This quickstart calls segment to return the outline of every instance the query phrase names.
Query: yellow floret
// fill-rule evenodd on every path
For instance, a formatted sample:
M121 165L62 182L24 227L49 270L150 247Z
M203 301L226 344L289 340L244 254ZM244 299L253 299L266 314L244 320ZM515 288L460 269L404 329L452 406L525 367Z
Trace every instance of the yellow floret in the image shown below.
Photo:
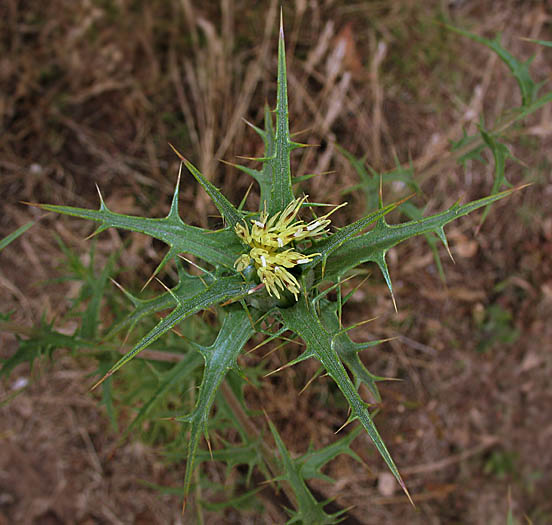
M277 213L270 218L265 211L260 214L258 219L251 219L251 230L246 223L235 225L235 231L242 241L251 248L248 254L243 254L235 261L234 265L238 271L243 271L252 261L257 271L257 275L266 288L269 294L280 298L279 290L288 289L297 300L300 289L299 281L285 268L292 268L298 264L306 264L319 253L305 255L289 247L283 251L282 249L291 243L322 235L327 232L327 227L330 223L329 215L344 204L335 208L327 214L306 224L301 220L293 222L307 196L289 202L283 211Z

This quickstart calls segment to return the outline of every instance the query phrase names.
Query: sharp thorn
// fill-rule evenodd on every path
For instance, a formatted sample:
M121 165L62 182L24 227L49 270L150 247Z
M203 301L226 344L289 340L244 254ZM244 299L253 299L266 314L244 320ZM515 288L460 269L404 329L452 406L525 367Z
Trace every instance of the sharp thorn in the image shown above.
M347 419L347 421L333 434L337 434L353 421L352 419Z
M298 395L301 395L314 381L320 374L321 367L307 382L303 388L299 391Z
M89 392L92 392L94 390L113 374L113 372L109 371L111 372L108 372L98 381L89 389Z
M188 162L186 158L169 142L169 145L175 153L180 159L183 163L187 163Z
M143 292L144 289L148 286L155 276L156 274L156 272L154 272L147 280L145 284L142 287L140 291Z
M394 308L396 314L398 314L398 310L394 294L391 290L391 295Z

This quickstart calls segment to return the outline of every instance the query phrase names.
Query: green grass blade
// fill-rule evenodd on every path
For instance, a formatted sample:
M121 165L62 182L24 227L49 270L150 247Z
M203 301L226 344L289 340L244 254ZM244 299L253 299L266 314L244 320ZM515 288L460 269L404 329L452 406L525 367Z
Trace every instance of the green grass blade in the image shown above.
M15 240L29 229L35 224L35 221L32 221L25 224L1 240L0 241L0 251L1 251L12 242Z
M101 387L101 399L100 404L104 407L107 416L111 424L113 431L118 434L119 432L119 428L117 418L117 411L114 400L113 391L113 383L112 378L110 378L104 382ZM97 373L102 374L102 375L108 371L110 364L109 358L106 354L98 363Z
M98 329L100 325L100 317L102 305L102 300L105 295L109 280L113 273L113 267L116 260L120 256L120 252L116 251L111 254L107 262L98 277L96 277L93 265L95 260L91 258L89 268L87 269L86 282L84 286L90 294L89 300L85 310L82 314L82 322L79 331L79 336L85 339L94 340L97 336Z

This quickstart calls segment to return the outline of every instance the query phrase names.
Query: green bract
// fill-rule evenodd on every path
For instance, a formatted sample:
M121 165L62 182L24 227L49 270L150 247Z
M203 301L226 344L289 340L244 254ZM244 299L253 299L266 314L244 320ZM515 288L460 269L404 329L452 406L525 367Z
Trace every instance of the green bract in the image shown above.
M100 383L185 319L205 309L218 306L222 321L218 336L210 346L196 345L206 364L193 412L176 419L190 425L184 492L189 492L201 437L206 434L209 414L219 388L230 370L238 370L237 357L254 334L261 332L260 321L268 317L281 325L275 335L290 331L304 341L306 348L300 356L286 366L311 358L316 359L342 392L350 408L349 421L358 420L408 497L406 486L372 419L369 406L358 394L359 385L364 383L379 400L376 383L383 379L370 373L359 359L359 352L376 342L353 343L340 323L342 301L331 303L326 293L328 282L338 285L348 271L369 260L379 265L391 293L392 285L385 259L388 249L414 236L434 233L447 246L444 225L506 196L511 190L493 195L464 205L457 204L442 213L396 225L389 225L384 217L400 203L383 206L380 196L378 209L348 226L329 232L327 214L306 224L300 220L301 208L310 208L305 198L294 196L290 162L290 153L302 145L291 140L289 131L284 36L279 30L277 100L274 123L270 110L265 111L265 129L255 128L265 143L265 156L258 159L263 169L240 168L256 180L260 191L260 210L255 214L236 207L187 160L181 157L183 163L212 199L224 220L224 228L213 231L185 224L178 213L178 182L168 216L158 219L129 216L110 211L101 197L99 211L55 205L41 205L43 209L99 222L98 233L112 227L144 233L170 246L154 274L179 254L191 254L208 265L209 269L200 279L182 273L179 285L154 299L144 302L129 295L136 310L111 333L131 328L144 316L169 308L173 310L111 367ZM274 427L270 425L280 456L280 471L276 479L286 479L294 491L298 508L291 520L307 523L334 523L338 516L329 516L314 499L304 481L306 464L291 459ZM167 388L185 366L194 367L198 364L188 358L165 380ZM314 476L327 459L312 457L309 470ZM346 368L353 374L354 382L349 377Z

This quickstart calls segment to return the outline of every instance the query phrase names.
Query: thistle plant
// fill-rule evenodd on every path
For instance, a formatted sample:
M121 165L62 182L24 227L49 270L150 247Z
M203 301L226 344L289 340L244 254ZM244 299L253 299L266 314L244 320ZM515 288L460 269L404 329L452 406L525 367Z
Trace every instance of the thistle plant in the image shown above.
M243 377L246 373L239 368L237 359L253 336L261 332L270 341L286 335L303 341L305 349L299 356L281 367L291 366L308 359L315 359L345 397L350 413L343 426L356 420L361 424L349 434L354 437L361 428L368 434L377 450L409 499L410 495L396 465L375 426L371 406L359 394L360 385L365 385L376 399L380 400L377 383L385 379L369 372L358 356L361 351L375 345L377 341L353 342L341 322L341 311L351 294L342 297L340 285L360 264L373 261L379 268L392 296L394 292L385 256L389 249L414 236L435 234L448 250L444 227L449 223L508 195L511 189L462 205L458 203L443 212L394 225L387 224L385 216L402 203L384 204L379 192L377 210L342 228L332 228L330 217L346 204L333 206L330 212L317 216L316 211L325 204L309 202L307 195L294 194L294 187L301 181L291 176L290 154L303 145L292 140L289 128L284 36L281 26L278 49L277 100L275 112L265 111L264 129L253 126L264 142L265 154L259 159L260 169L237 166L257 182L260 194L259 211L245 211L245 198L238 207L233 204L187 159L179 153L181 168L185 167L208 194L219 211L223 221L222 228L213 231L188 225L181 219L178 208L180 172L167 217L149 218L119 214L109 209L101 196L98 210L43 204L42 209L98 222L97 234L112 227L142 233L164 242L169 247L153 275L179 256L193 255L203 272L199 278L180 270L180 283L155 298L144 301L125 291L136 309L125 319L111 328L110 335L133 330L141 318L171 307L170 313L163 318L106 372L95 386L100 385L154 342L177 327L186 319L203 310L216 308L220 322L218 334L211 346L193 345L204 359L203 376L193 410L188 414L175 416L174 420L189 425L183 497L188 497L193 481L194 467L203 454L199 446L203 436L208 440L209 416L220 387L231 369ZM326 460L298 461L291 458L273 424L268 422L280 457L278 466L268 460L267 469L276 480L287 480L296 500L291 522L318 523L335 523L340 516L327 514L312 495L304 481L309 471L315 474ZM186 372L186 366L195 367L199 365L196 352L193 358L181 362L164 384L169 385ZM351 453L348 439L327 456L333 457L340 452ZM337 291L337 301L329 300L332 289Z

